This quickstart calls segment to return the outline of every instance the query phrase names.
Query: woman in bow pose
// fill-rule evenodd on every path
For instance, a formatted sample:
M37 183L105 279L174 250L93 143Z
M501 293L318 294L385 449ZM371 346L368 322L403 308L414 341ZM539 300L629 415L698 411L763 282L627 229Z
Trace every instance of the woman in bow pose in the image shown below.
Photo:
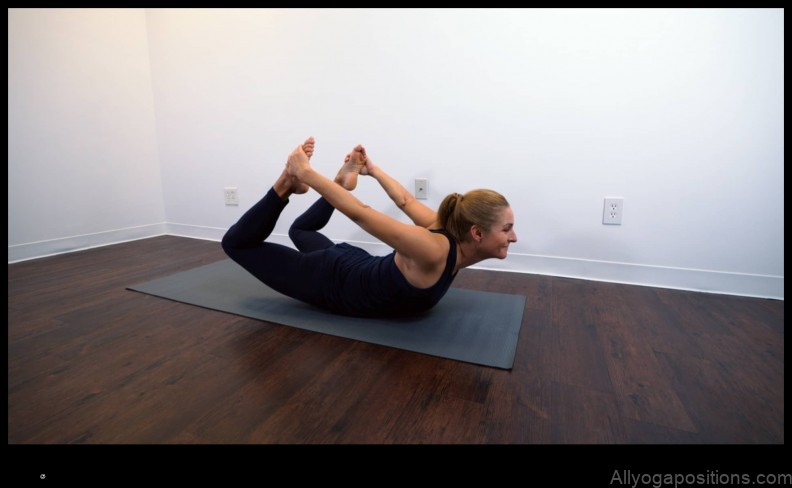
M418 314L431 308L442 298L459 270L489 258L505 259L510 244L517 241L511 208L503 196L491 190L474 190L465 194L453 193L445 197L436 212L414 198L412 194L371 161L360 144L346 156L343 166L333 180L316 172L309 163L316 143L311 136L290 154L283 172L268 193L239 219L223 237L222 246L228 256L269 287L285 295L339 314L369 317L394 317ZM335 244L320 232L336 209L345 215L367 232L395 250L388 256L375 256L347 243ZM290 228L289 235L298 250L266 241L291 195L305 193L312 188L322 196ZM414 225L405 224L364 204L350 192L356 188L359 174L375 179L399 208L411 219Z

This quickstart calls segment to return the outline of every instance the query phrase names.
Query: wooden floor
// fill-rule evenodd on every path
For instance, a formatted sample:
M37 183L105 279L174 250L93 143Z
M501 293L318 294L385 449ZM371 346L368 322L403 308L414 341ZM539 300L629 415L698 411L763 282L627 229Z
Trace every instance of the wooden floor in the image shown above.
M512 273L463 269L455 283L456 287L525 295L527 302L513 370L507 371L437 358L230 315L129 291L127 286L226 258L217 242L165 236L8 265L8 444L270 444L665 444L784 444L784 302Z

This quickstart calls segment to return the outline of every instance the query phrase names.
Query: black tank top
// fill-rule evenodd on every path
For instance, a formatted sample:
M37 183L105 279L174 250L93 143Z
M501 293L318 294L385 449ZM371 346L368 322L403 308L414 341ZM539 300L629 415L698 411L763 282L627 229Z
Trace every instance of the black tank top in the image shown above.
M394 262L395 251L385 256L373 256L364 250L345 243L336 245L326 250L328 256L323 269L330 279L324 280L323 293L326 307L337 313L355 316L384 317L400 317L419 314L428 310L438 303L448 290L456 275L454 271L456 263L456 242L450 234L443 229L433 229L429 232L444 234L449 241L449 251L443 273L435 284L427 288L418 288L409 283Z

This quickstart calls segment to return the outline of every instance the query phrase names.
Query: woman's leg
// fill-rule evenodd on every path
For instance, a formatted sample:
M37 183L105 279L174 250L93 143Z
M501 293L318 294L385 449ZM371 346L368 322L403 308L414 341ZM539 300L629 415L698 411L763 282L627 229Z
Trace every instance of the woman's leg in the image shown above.
M292 241L300 252L307 253L328 248L334 244L331 240L319 232L327 223L335 209L321 196L308 210L295 220L288 232Z
M321 274L323 257L321 253L303 253L286 246L268 242L264 242L255 248L240 250L227 251L228 255L238 264L260 281L274 290L284 295L319 307L327 307L317 285L324 279Z
M289 201L282 200L273 187L260 201L244 214L240 220L229 229L222 241L222 247L230 258L269 287L285 295L320 307L324 305L316 284L321 278L321 254L306 254L279 244L263 242L271 233L279 216Z
M288 174L285 168L273 186L262 199L244 214L237 223L228 230L221 243L225 251L258 247L271 233L282 211L288 202L290 196L295 193L299 194L307 192L309 188ZM303 145L303 149L310 158L314 151L314 139L310 136Z
M320 268L319 256L310 257L293 249L277 244L264 242L270 235L291 194L296 193L304 193L308 190L307 186L299 182L284 171L268 193L241 217L238 222L229 228L222 241L222 247L229 257L261 281L277 291L291 297L320 306L314 285L317 281ZM309 138L303 146L307 153L313 153L313 138Z
M321 196L309 209L294 222L289 230L289 236L299 250L306 253L324 249L333 245L332 241L319 232L328 222L335 208ZM335 178L335 182L349 191L353 190L357 184L358 175L365 164L365 150L359 145L345 157L344 163Z
M237 223L231 226L223 238L222 243L223 249L227 252L258 247L271 233L282 211L288 205L288 200L283 201L273 186L265 196L242 216Z

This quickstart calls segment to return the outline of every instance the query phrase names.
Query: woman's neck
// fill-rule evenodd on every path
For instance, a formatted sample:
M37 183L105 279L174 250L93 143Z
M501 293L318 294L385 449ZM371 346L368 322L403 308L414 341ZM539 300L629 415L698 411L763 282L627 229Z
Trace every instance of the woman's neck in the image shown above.
M459 270L473 265L485 259L487 257L479 255L474 244L471 242L463 242L457 243L457 247L455 273Z

